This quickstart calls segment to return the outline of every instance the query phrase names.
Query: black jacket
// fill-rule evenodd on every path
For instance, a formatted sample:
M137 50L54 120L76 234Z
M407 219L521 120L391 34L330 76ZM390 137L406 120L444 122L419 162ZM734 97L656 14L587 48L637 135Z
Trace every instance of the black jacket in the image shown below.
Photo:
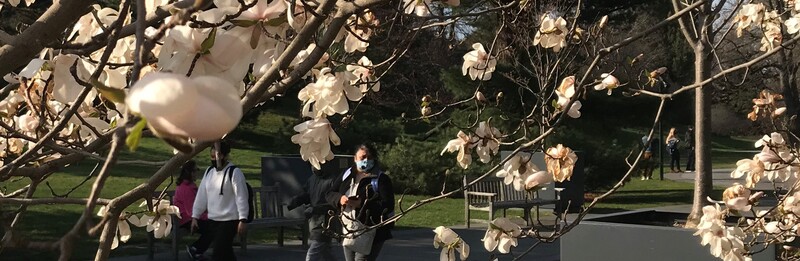
M371 226L379 223L385 218L389 217L394 214L394 195L393 188L390 177L386 174L377 175L381 171L379 170L362 179L357 188L357 195L362 201L362 207L356 209L357 217L363 224ZM332 189L327 196L329 204L339 210L341 210L340 200L341 196L346 194L352 181L356 175L356 171L353 166L349 171L353 173L345 177L346 171L333 180ZM375 240L383 241L392 238L391 231L394 225L393 223L378 228L376 231ZM376 178L378 179L377 183L378 187L377 194L372 187L372 180Z
M293 209L301 205L309 205L304 211L306 218L309 218L310 240L322 240L324 236L323 231L327 226L329 219L328 211L335 210L326 199L326 195L332 188L333 179L336 179L335 175L327 175L321 171L319 171L309 177L304 187L303 193L292 198L288 206L289 210ZM335 226L330 228L339 231Z

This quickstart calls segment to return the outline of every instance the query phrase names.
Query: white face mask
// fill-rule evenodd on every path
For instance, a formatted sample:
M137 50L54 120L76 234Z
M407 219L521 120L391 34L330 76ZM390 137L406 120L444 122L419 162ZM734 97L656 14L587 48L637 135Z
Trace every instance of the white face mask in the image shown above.
M369 159L365 159L363 160L355 162L358 169L358 170L363 172L371 170L374 166L374 160Z

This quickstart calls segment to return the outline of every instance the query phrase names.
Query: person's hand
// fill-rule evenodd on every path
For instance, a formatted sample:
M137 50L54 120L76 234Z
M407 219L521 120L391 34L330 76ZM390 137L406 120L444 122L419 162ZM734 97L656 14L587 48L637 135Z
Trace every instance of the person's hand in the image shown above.
M244 235L242 234L246 233L246 228L247 224L243 221L240 221L238 225L237 231L239 235Z
M197 219L192 218L194 219L191 220L190 233L193 234L194 234L195 231L197 231L199 226L198 225Z
M347 196L343 195L340 199L340 205L343 206L347 205L349 200Z

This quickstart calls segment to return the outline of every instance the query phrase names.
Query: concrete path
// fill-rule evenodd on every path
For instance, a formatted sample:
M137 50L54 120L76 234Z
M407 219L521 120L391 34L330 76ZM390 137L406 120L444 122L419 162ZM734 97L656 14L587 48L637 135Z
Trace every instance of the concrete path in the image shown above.
M381 252L379 261L439 260L440 251L433 247L433 239L434 233L428 229L394 230L394 239L388 241ZM242 254L236 246L237 259L241 261L256 260L262 261L267 260L286 261L305 260L305 251L300 245L300 241L287 241L287 245L281 248L276 245L252 245L248 247L248 253ZM490 260L491 254L484 249L482 241L485 231L485 227L468 229L462 228L453 228L471 247L469 260ZM557 240L556 243L540 244L526 256L524 260L551 261L558 261L560 245ZM513 249L514 253L521 253L531 247L535 241L531 239L523 239L519 241L519 246ZM115 261L134 261L147 260L147 255L113 258L109 259ZM344 260L341 246L337 244L333 248L333 252L339 261ZM158 253L154 260L162 261L172 260L168 253ZM190 260L184 249L179 255L179 260ZM513 260L511 255L497 255L498 260Z
M736 179L730 176L734 169L714 169L712 172L714 186L725 187L729 187L735 183L744 184L746 183L744 177ZM665 173L664 174L664 178L670 180L693 183L695 178L695 172ZM755 190L774 190L773 184L764 178L763 180L755 185ZM786 187L790 186L794 183L795 179L791 179L785 182L780 182L776 183L776 186L781 187ZM658 177L657 169L653 176Z

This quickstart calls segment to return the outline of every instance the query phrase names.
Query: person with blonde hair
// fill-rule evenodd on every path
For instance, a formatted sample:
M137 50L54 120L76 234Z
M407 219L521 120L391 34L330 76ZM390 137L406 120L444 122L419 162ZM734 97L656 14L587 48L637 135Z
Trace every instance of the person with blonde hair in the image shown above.
M680 165L680 153L678 147L680 141L677 137L675 133L676 129L675 128L671 128L667 137L666 140L667 149L669 153L670 157L670 167L673 172L682 172ZM676 169L677 166L677 171Z

